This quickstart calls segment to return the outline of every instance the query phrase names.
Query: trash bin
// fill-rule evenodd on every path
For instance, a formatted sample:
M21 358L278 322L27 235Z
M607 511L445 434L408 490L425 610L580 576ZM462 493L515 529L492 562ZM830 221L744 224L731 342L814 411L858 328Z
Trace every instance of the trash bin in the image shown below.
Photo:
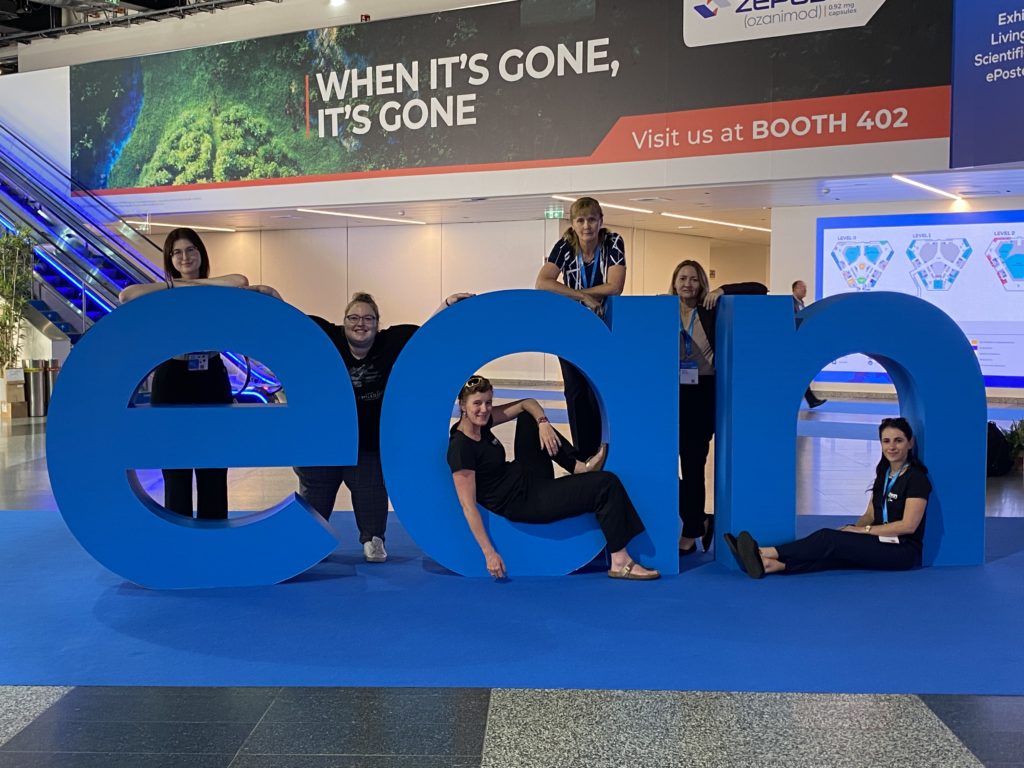
M60 369L60 360L56 359L50 359L46 367L46 379L47 405L51 396L56 379Z
M24 363L26 399L28 403L28 416L33 417L42 417L46 415L48 403L47 390L47 376L45 368L47 361L34 359Z

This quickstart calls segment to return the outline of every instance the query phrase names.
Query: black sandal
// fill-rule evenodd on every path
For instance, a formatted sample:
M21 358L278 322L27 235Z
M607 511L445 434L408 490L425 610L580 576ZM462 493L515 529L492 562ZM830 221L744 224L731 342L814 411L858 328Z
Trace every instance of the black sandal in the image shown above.
M759 551L759 547L757 543L747 531L742 531L737 539L737 548L741 565L747 574L754 579L761 579L765 574L765 569Z

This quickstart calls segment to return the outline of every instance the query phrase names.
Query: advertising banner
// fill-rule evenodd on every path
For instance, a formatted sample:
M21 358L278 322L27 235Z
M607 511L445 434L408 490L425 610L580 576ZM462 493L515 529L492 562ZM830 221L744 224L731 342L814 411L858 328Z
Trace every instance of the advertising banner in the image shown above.
M476 171L647 161L942 138L948 136L951 0L887 0L864 26L765 39L692 47L684 43L684 14L698 17L691 0L639 0L629 3L593 3L589 14L533 23L517 2L301 33L72 67L71 75L72 174L97 191L130 193Z
M1024 123L1024 3L1019 0L956 0L955 9L951 146L951 166L955 168L1024 161L1024 144L1021 140L1021 127Z

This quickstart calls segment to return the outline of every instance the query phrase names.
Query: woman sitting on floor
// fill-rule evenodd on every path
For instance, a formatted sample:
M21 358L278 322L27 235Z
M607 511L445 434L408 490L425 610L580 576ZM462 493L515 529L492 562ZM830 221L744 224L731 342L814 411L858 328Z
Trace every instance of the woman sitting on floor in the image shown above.
M737 537L727 533L724 538L741 569L755 580L767 574L793 574L835 569L909 570L921 566L926 504L931 490L926 467L916 458L912 428L905 418L897 417L883 419L879 428L882 456L877 466L871 499L864 514L855 523L839 529L822 529L803 539L773 547L761 547L746 530Z
M488 378L472 376L459 392L460 421L452 427L447 458L462 509L472 532L485 557L488 573L497 580L506 577L506 566L491 541L477 507L478 502L492 512L514 522L547 523L594 511L605 538L611 559L610 578L649 580L659 578L659 572L634 563L625 546L645 528L617 475L601 470L607 450L606 444L588 461L577 460L573 446L552 427L539 403L531 398L493 407L493 388ZM491 431L491 427L516 419L515 460L506 463L504 447ZM555 479L552 461L572 474Z

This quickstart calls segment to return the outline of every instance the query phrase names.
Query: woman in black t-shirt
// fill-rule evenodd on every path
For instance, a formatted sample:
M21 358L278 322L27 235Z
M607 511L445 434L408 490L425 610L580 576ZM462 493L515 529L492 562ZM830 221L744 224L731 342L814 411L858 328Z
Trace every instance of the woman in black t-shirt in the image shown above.
M803 539L774 547L760 547L750 534L744 531L737 538L727 533L724 538L741 568L755 579L767 574L792 574L834 569L906 570L921 566L926 504L931 490L926 468L915 456L913 430L905 418L884 418L879 427L882 456L877 466L871 499L864 514L854 523L838 530L823 529Z
M654 580L661 574L635 563L626 550L627 543L645 529L618 476L602 470L607 445L585 463L575 458L576 450L552 427L539 403L531 398L493 407L493 387L485 377L473 376L459 392L460 420L452 429L447 458L462 509L473 534L484 555L489 573L497 579L506 577L505 563L492 544L477 507L477 502L498 515L515 522L546 523L594 511L607 543L611 561L608 577L635 580ZM504 449L490 427L516 419L515 461L506 463ZM555 479L552 461L572 474Z
M374 298L366 292L356 292L345 308L344 325L339 326L317 316L310 316L328 334L345 363L355 395L359 435L359 452L356 466L310 466L293 468L299 479L299 496L308 503L326 520L330 519L342 483L348 486L365 561L372 563L384 563L388 556L385 548L388 502L380 456L380 424L383 395L392 369L400 353L419 326L406 324L380 329L380 310ZM447 297L435 313L473 295L466 293L456 293Z

